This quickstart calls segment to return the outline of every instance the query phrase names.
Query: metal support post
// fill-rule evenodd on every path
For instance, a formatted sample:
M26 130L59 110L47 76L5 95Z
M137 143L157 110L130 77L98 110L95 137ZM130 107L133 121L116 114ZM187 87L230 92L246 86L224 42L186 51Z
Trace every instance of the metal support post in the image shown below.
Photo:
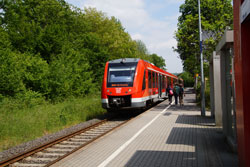
M202 34L201 23L200 4L200 0L198 0L198 4L199 18L199 26L200 42L200 53L201 69L201 116L205 116L205 98L204 83L204 78L203 65L203 61L202 46Z

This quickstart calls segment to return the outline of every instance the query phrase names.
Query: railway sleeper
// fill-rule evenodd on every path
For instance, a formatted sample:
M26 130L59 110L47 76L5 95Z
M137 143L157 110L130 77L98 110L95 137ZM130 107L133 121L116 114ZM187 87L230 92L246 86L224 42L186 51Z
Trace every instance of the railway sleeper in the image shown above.
M34 156L41 157L60 157L66 154L62 153L53 153L43 152L39 152L35 154L34 155Z
M71 149L73 150L77 147L68 147L70 146L66 147L54 146L52 148L60 149L64 150L67 149Z
M77 146L82 145L82 142L71 141L67 140L68 141L64 141L59 144L64 145L76 145Z
M16 162L12 164L11 163L10 167L43 167L47 164L38 164L24 163Z
M93 135L83 134L78 135L83 137L83 139L92 139L96 137L96 135Z
M55 149L66 150L66 151L70 150L74 150L76 148L72 147L59 147L53 146L50 148Z
M112 126L109 124L104 124L106 125L101 125L93 129L106 128L110 128Z
M78 142L82 144L83 144L91 140L92 139L81 138L83 139L77 138L71 138L70 141Z
M41 157L43 158L39 157L28 157L24 159L20 162L27 163L40 163L45 162L43 163L48 163L55 160L56 159L58 158L54 157L46 157L48 158Z
M57 152L55 153L60 152L65 153L65 154L72 151L74 149L65 149L51 148L47 148L46 151L51 152Z
M99 133L101 132L97 133L99 132L94 133L96 132L87 132L89 133L85 133L85 135L90 136L98 136L103 134L105 132Z
M90 131L90 132L95 133L104 133L108 131L109 130L110 130L110 128L108 129L100 129L102 128L98 129Z
M122 123L124 121L114 121L116 122L108 123L109 124L98 126L101 127L106 127L107 128L115 126L118 124Z
M76 148L80 146L74 145L69 145L71 144L66 145L62 144L59 143L59 144L54 145L54 147L61 148Z
M106 124L103 124L93 128L94 129L105 128L109 128L110 127L110 123Z
M95 131L100 131L105 132L111 130L113 128L100 128L97 130L92 130Z
M109 130L117 126L118 125L114 125L110 126L100 127L92 130L100 130L104 129L105 130Z
M88 141L92 139L86 139L86 137L84 136L74 136L74 138L72 139L76 140L80 140L88 142Z
M79 135L83 135L94 136L96 136L96 134L102 134L100 133L90 132L86 132Z

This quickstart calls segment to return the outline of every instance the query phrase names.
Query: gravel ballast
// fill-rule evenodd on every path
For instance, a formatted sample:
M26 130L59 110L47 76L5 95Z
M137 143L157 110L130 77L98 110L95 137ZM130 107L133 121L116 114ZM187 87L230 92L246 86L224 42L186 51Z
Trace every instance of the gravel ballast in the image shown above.
M77 131L84 128L88 127L96 123L102 121L98 119L93 119L79 124L78 124L69 128L64 129L58 132L44 136L40 138L22 144L9 149L2 152L0 152L0 162L8 159L14 156L30 150L38 146L51 142L60 137L62 137Z

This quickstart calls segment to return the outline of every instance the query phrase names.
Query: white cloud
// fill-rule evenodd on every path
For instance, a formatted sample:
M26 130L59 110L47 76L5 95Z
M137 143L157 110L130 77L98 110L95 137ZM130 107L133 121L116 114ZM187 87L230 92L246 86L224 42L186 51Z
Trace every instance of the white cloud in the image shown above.
M142 40L143 39L143 35L139 34L141 33L135 33L137 34L133 34L131 35L132 39L137 40Z
M165 20L168 21L176 21L177 23L178 18L180 15L180 13L170 16L165 16Z
M163 50L167 48L168 49L173 49L171 48L176 46L176 40L172 39L169 40L165 42L162 42L158 44L156 43L151 44L149 47L151 50Z
M144 9L144 4L142 0L86 0L83 4L84 7L94 7L106 13L110 16L114 16L122 21L123 25L127 28L129 27L134 28L144 25L144 20L148 17L146 12Z
M184 0L166 0L164 1L168 4L179 4L184 2Z
M156 8L157 9L162 9L160 4L154 5L152 10L152 7L147 4L142 0L85 0L82 4L81 8L88 7L94 7L110 16L114 16L119 19L124 27L130 34L133 39L139 39L143 41L146 45L150 53L155 53L162 57L166 59L167 69L171 72L182 72L182 67L180 59L177 58L177 53L173 53L172 46L176 47L176 42L174 38L173 38L176 27L177 19L179 15L178 12L170 16L164 16L161 20L152 15L155 14L150 12L157 12ZM174 3L176 0L168 0L164 3ZM150 11L147 10L147 7L151 9ZM179 2L184 0L178 0Z

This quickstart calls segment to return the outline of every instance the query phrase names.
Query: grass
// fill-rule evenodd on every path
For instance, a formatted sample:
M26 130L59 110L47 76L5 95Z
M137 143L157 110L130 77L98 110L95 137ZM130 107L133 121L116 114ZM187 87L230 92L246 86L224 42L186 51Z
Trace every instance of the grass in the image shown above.
M55 104L52 104L44 101L42 104L29 106L30 105L24 105L19 102L15 100L8 100L0 103L0 151L2 151L25 142L35 139L44 135L52 133L90 119L102 114L106 111L101 107L101 103L100 96L90 96L83 98L72 98L68 99L63 102Z

